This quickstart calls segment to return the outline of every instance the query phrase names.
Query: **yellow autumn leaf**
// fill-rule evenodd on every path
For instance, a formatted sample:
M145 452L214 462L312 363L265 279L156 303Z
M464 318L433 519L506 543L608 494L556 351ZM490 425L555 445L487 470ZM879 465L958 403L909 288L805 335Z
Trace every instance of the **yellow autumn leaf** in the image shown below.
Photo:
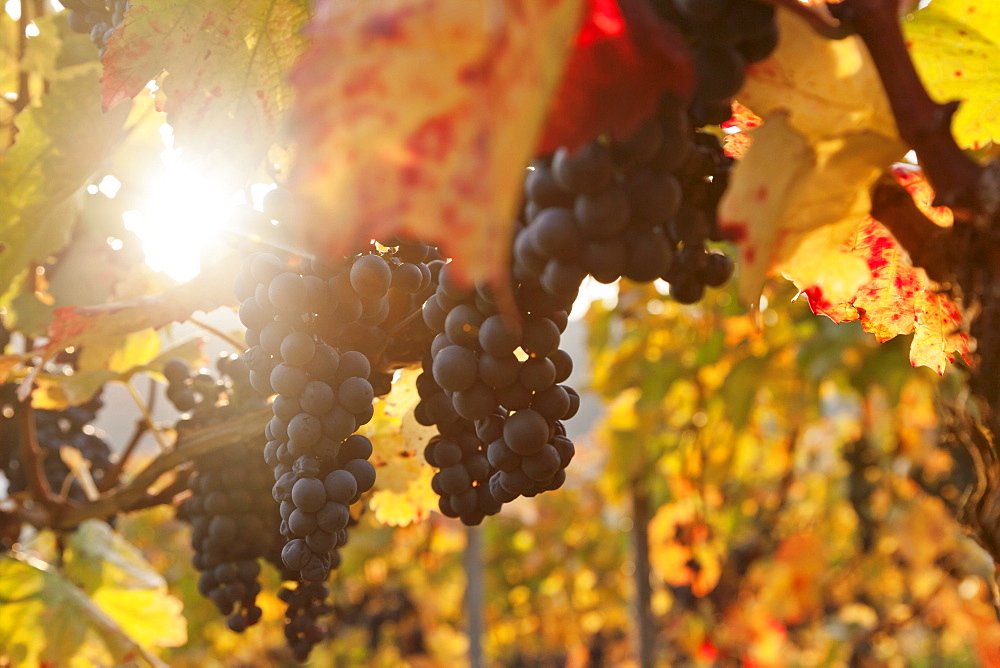
M996 92L1000 86L1000 72L995 65L1000 54L1000 4L975 0L936 0L915 14L903 25L911 55L925 85L940 102L958 100L962 102L953 120L952 129L958 144L965 148L976 148L1000 138L1000 106Z
M774 56L753 68L739 100L764 119L764 125L752 131L753 143L737 165L719 210L722 231L740 246L740 297L747 303L756 303L766 275L782 272L804 289L817 285L832 304L849 299L871 277L863 261L840 251L840 244L852 233L870 209L869 187L884 169L906 151L896 132L892 114L875 69L861 41L855 37L833 42L817 35L798 17L780 9L778 14L782 37Z

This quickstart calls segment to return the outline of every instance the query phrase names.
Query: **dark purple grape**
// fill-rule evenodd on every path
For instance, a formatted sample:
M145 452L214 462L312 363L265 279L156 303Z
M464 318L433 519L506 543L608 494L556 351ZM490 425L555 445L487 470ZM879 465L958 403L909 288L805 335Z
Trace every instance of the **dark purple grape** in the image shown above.
M522 455L529 455L539 451L549 438L549 429L547 420L539 412L528 409L518 411L507 418L504 427L504 440L508 447L516 453Z
M444 331L450 340L455 344L474 349L479 346L479 330L484 318L481 312L473 306L465 304L460 304L451 310L446 317Z
M371 440L365 436L360 434L354 434L347 438L341 446L341 453L338 462L345 462L354 459L369 459L373 453L373 448Z
M299 403L302 410L307 412L314 416L321 417L333 409L336 403L336 397L332 388L326 383L314 380L306 383L299 397Z
M357 483L358 490L353 501L357 499L362 494L370 489L374 484L376 477L376 473L374 468L371 463L363 459L355 459L347 462L343 468L354 476Z
M374 392L370 382L364 378L358 377L352 377L344 380L339 389L337 394L340 405L349 412L356 414L366 411L371 407L374 396Z
M301 478L293 485L291 493L292 500L298 509L307 513L312 513L318 511L326 503L327 497L326 491L323 482L315 478Z
M527 241L538 254L545 257L573 257L579 252L581 245L581 239L583 231L570 210L562 207L549 207L540 211L533 219L527 230Z
M453 345L447 347L440 351L433 361L432 369L435 382L444 389L450 391L459 391L467 389L475 383L478 373L478 367L476 355L473 351L461 346Z
M270 375L270 385L277 393L297 397L304 388L309 379L306 373L300 369L284 363L276 365Z
M321 508L316 515L318 527L325 531L335 533L346 528L350 520L350 513L347 504L338 502L330 501Z
M296 313L301 312L306 303L307 295L306 285L300 275L289 272L283 272L274 277L269 283L267 293L269 301L282 313Z
M601 191L611 183L613 176L613 159L610 151L604 146L596 142L592 142L572 153L566 148L558 149L553 158L553 173L560 186L575 194L595 193Z
M312 414L306 413L300 413L289 421L287 429L288 438L298 442L306 447L312 446L318 442L323 432L322 424L320 420Z
M588 239L603 240L613 239L624 232L629 221L631 213L631 208L628 195L622 188L615 186L593 195L583 195L577 198L574 206L575 220Z
M337 469L328 473L324 481L327 499L337 503L346 505L350 503L357 493L357 482L353 475L349 472L341 469Z
M355 261L350 270L350 284L362 298L373 299L382 297L387 293L392 281L392 272L387 262L380 256L376 254L362 256Z
M546 444L537 453L524 457L521 464L521 468L530 479L537 482L543 482L550 479L561 469L561 459L557 450L551 445Z
M316 346L311 336L303 332L291 332L281 343L279 349L279 353L284 362L297 367L304 368L311 361L315 354Z

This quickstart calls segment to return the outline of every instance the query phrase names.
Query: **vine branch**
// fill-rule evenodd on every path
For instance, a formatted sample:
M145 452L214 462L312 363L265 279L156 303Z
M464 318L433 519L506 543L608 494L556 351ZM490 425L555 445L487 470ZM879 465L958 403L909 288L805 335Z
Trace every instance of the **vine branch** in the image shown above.
M906 47L897 12L898 0L845 0L838 4L829 6L831 13L843 22L854 26L870 53L888 97L900 135L916 153L937 195L937 202L952 208L958 222L970 221L977 206L976 186L981 172L979 165L965 154L955 141L950 129L951 118L960 104L956 101L940 104L931 99L918 74Z
M22 456L32 497L40 503L50 512L56 512L64 506L53 493L44 472L44 454L39 445L37 437L34 412L30 399L22 402L17 412L20 443L22 447Z
M264 427L273 414L268 406L185 434L174 447L156 457L130 481L92 501L77 503L59 503L49 492L50 502L44 509L32 508L19 508L20 518L42 528L65 530L71 529L88 519L103 518L168 502L181 490L186 473L180 472L180 477L158 492L150 494L149 489L165 474L181 466L192 459L234 443L242 443L249 449L258 447ZM255 451L249 456L261 456Z
M247 345L243 342L202 320L190 316L187 321L222 340L234 347L234 352L240 352L246 349Z

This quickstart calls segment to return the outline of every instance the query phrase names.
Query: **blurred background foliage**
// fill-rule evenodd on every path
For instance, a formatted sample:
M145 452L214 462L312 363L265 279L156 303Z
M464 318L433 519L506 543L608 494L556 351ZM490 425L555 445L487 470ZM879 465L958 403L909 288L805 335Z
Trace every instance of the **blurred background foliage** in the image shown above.
M483 559L475 576L484 578L484 646L488 666L628 666L636 663L636 598L647 571L634 551L637 532L648 531L649 611L658 665L837 666L1000 665L1000 635L991 559L958 527L947 505L961 503L972 464L939 444L948 406L962 400L958 371L942 377L908 365L904 340L880 344L855 325L835 325L813 314L789 292L772 293L755 319L741 312L730 293L718 292L693 308L675 304L653 286L621 285L617 296L594 302L585 317L593 392L601 398L597 426L581 439L565 489L518 502L483 525ZM382 527L369 512L364 513L332 582L337 611L329 642L314 651L312 665L463 665L467 660L464 551L468 531L434 513L428 521L401 528ZM189 624L188 644L162 655L171 666L291 665L282 647L280 602L264 587L264 622L240 637L229 633L209 602L198 597L184 528L162 509L127 518L119 526L166 576L171 590L183 600Z

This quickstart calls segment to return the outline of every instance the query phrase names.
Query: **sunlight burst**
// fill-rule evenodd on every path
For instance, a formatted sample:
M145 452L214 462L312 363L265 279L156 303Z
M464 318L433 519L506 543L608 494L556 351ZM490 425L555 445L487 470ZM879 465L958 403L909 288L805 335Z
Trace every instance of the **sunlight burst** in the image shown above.
M152 269L163 272L180 282L189 280L200 272L202 250L224 225L228 211L233 203L242 201L242 194L232 195L217 181L199 172L183 161L179 151L172 147L172 130L165 125L162 134L167 147L161 154L163 169L157 178L153 180L140 209L128 211L123 214L126 229L136 234L142 241L147 263Z

